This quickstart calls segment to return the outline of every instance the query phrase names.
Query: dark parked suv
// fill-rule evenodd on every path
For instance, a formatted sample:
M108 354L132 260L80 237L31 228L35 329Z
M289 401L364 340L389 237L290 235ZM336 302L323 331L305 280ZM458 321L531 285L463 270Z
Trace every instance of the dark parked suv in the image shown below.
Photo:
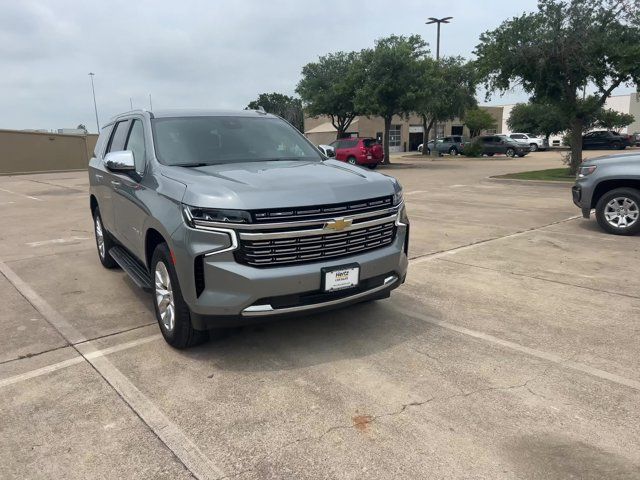
M440 154L444 153L448 153L450 155L458 155L459 153L463 153L464 147L468 141L465 137L461 136L457 136L449 136L437 139L435 146L436 151Z
M481 147L483 155L492 156L496 154L503 154L510 157L523 157L530 152L530 148L528 144L516 141L504 135L483 135L474 140L478 142Z
M582 140L583 149L624 149L627 147L632 145L633 141L629 135L622 135L614 131L594 131L584 134Z
M121 267L140 286L153 292L156 318L166 342L180 349L204 339L206 329L235 325L286 314L303 314L386 297L404 281L408 264L407 255L409 226L400 185L394 178L326 158L305 137L283 119L263 112L251 111L171 111L161 112L135 111L116 116L103 127L89 164L90 202L99 259L106 268Z

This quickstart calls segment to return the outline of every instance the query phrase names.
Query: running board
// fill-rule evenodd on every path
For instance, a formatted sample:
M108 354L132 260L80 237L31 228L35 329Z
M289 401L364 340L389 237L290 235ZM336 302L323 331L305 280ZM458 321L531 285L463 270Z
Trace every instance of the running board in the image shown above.
M130 277L136 285L146 291L152 291L152 282L148 271L137 259L126 250L119 246L114 246L109 251L109 253L113 259Z

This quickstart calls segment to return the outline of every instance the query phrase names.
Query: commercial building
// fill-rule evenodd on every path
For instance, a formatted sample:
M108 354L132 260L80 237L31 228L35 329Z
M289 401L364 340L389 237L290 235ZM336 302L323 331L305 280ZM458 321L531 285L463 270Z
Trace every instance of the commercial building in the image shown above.
M415 115L407 117L394 116L390 133L390 152L415 151L423 139L423 131L421 118ZM625 128L621 129L621 133L633 133L640 132L640 94L636 93L621 95L616 95L609 98L604 106L620 112L634 115L635 119L633 123ZM328 117L304 117L305 134L313 144L329 144L336 139L336 131ZM384 120L380 117L371 117L361 116L355 118L347 132L349 136L372 137L381 140L384 128ZM481 133L500 133L507 134L511 133L507 123L510 113L515 104L508 104L496 106L480 106L494 117L497 128L485 131ZM459 118L454 120L440 123L437 130L437 136L460 135L469 136L469 130ZM550 143L553 147L562 145L562 135L550 137Z
M415 151L423 141L423 128L421 118L415 114L407 117L393 116L389 145L391 152ZM337 133L331 122L330 118L324 116L310 117L305 117L304 122L305 134L311 142L317 145L330 143L334 141ZM384 129L384 120L380 117L359 116L354 119L347 131L347 135L356 137L369 137L378 138L381 142ZM469 136L469 131L460 118L445 122L440 122L437 126L437 136L458 135ZM496 123L496 129L492 129L482 133L500 133L499 128L502 124L502 107L483 106L482 108L490 112Z

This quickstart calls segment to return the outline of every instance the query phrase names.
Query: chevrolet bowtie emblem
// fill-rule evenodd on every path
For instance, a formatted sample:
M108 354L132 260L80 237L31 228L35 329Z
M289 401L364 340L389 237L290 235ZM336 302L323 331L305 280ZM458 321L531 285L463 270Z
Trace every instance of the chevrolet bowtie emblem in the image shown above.
M328 222L324 225L324 229L327 230L341 231L351 226L353 222L353 219L338 218Z

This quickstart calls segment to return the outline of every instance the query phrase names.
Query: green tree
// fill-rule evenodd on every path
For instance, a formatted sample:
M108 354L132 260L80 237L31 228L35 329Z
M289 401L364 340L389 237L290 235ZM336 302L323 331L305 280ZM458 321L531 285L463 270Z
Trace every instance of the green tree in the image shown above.
M418 34L407 37L393 35L388 37L377 40L373 49L366 49L361 52L362 68L364 79L362 86L356 93L355 106L362 114L378 116L384 118L384 151L385 163L389 163L389 134L393 115L407 115L411 108L411 96L415 94L415 86L420 75L419 63L426 55L426 44Z
M569 115L571 145L570 170L574 174L582 160L582 135L586 120L601 108L616 88L622 85L637 84L640 79L640 21L639 0L539 0L538 10L503 22L497 29L483 33L475 52L488 91L505 91L518 84L537 101L554 103ZM596 93L583 101L579 94L586 85L594 86Z
M337 131L337 138L343 138L354 118L359 114L353 103L358 90L362 86L363 77L360 62L360 54L356 52L337 52L320 57L317 62L309 63L302 68L302 78L297 86L296 91L302 100L307 114L313 116L327 115L331 120L332 124Z
M569 128L569 119L565 113L557 106L552 104L534 103L521 103L514 106L511 111L507 123L511 131L539 134L544 136L548 142L551 135L557 134L563 132Z
M274 93L261 93L256 100L250 102L246 108L255 110L261 107L267 112L280 116L286 120L302 132L304 132L304 120L303 116L302 103L300 99L274 92Z
M479 108L473 108L466 112L464 119L464 123L470 131L471 139L481 134L482 130L491 129L496 127L496 121L492 115L486 110Z
M635 121L634 115L619 112L612 109L601 109L596 113L593 125L595 127L602 128L608 130L615 130L617 131L629 125Z
M442 121L451 120L457 117L462 118L468 109L476 107L475 92L476 88L475 77L472 64L466 62L460 57L453 57L443 58L438 62L428 56L419 61L419 75L414 87L415 91L412 95L407 96L406 100L409 104L405 110L410 111L412 110L421 117L423 128L423 144L427 145L430 132L436 121ZM422 154L427 156L428 150L423 148Z

